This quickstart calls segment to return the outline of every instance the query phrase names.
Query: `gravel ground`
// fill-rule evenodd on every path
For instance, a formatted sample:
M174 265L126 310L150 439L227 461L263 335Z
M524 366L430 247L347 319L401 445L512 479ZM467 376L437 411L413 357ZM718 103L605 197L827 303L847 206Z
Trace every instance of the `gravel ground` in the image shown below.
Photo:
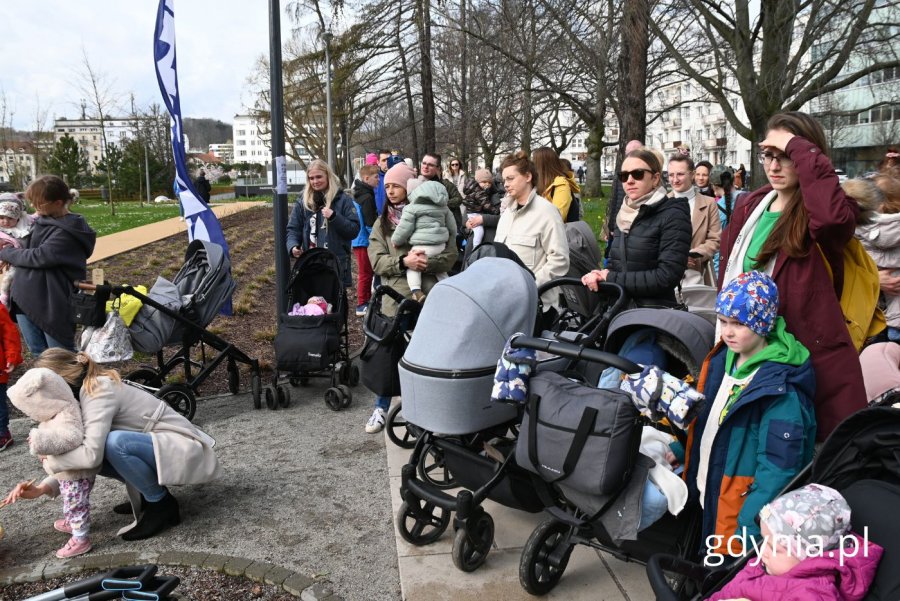
M159 552L171 550L212 552L271 562L305 574L324 576L333 582L335 593L349 600L395 600L401 598L383 436L365 434L363 426L371 411L373 396L362 387L355 388L353 405L342 413L329 410L321 398L328 380L313 379L309 388L292 388L291 407L275 411L254 409L248 394L200 400L195 422L218 441L218 453L224 469L224 478L211 484L173 489L181 504L183 524L147 541L125 542L114 535L128 520L112 513L112 506L125 498L123 486L114 481L99 477L92 498L92 535L95 551L105 553L144 550ZM61 501L44 499L12 505L0 511L0 520L7 533L0 545L0 568L29 563L50 557L67 539L52 528L52 521L61 516ZM17 443L0 454L0 490L9 490L17 481L40 476L40 468L23 443L31 423L21 417L10 422Z

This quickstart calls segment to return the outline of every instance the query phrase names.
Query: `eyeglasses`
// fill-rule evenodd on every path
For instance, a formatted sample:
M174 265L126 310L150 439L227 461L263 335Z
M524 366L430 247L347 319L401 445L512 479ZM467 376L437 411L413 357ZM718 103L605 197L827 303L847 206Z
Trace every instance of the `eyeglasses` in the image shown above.
M451 163L451 167L460 167L460 163Z
M767 166L773 161L777 162L780 167L784 168L788 168L794 165L794 162L785 155L777 155L771 152L765 151L767 152L759 152L758 157L759 163Z
M438 164L436 163L431 163L423 161L422 160L421 165L424 167L438 168Z
M640 181L643 180L645 174L652 174L657 173L653 170L647 169L636 169L629 171L620 171L618 174L619 181L623 183L627 182L628 178L631 177L636 181Z

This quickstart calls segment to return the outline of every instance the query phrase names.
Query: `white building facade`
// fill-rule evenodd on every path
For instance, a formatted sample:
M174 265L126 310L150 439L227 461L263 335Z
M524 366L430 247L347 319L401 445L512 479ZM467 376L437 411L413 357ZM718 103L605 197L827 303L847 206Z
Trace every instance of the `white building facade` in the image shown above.
M90 170L94 170L97 163L101 161L105 153L103 137L103 130L105 129L107 143L114 144L121 150L128 141L137 137L139 129L139 120L134 118L118 118L114 117L104 120L102 128L100 119L67 119L63 117L55 120L54 125L54 142L57 142L66 135L74 139L83 153L87 156Z
M233 155L234 162L266 165L272 163L270 136L261 129L256 118L250 115L235 115L232 127Z
M34 143L26 141L9 141L0 146L0 183L10 183L19 188L23 188L36 177L36 161Z

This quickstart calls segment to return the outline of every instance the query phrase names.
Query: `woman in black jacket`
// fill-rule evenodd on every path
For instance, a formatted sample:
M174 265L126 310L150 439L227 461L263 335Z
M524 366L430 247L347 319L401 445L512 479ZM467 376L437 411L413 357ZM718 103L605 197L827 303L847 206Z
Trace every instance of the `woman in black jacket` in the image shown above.
M609 268L594 270L583 276L582 281L589 289L596 291L598 282L608 281L620 284L636 305L675 305L675 287L680 282L688 257L692 233L690 211L687 200L683 198L670 198L661 184L661 164L656 155L645 147L627 154L618 176L623 185L625 197L616 217L609 257Z

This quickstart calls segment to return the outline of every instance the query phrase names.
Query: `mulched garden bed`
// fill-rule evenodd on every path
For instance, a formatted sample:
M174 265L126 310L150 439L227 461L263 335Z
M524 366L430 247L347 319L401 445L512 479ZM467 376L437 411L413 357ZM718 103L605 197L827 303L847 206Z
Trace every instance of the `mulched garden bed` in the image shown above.
M158 575L177 576L181 581L170 598L188 601L235 601L244 599L263 601L296 601L297 598L279 587L254 582L246 578L230 576L220 572L195 568L160 566ZM17 601L50 591L100 572L82 572L77 574L30 583L14 584L0 589L0 601Z

